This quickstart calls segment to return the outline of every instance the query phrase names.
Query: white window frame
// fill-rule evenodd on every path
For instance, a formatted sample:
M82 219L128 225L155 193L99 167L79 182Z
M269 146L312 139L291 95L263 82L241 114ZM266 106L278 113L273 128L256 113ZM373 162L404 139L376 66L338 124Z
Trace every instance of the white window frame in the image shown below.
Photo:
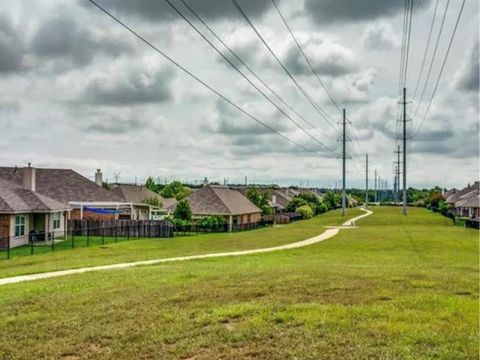
M61 213L59 212L55 212L57 213L53 213L53 229L56 230L61 228Z
M15 227L14 225L15 237L25 236L25 215L16 215L15 218Z

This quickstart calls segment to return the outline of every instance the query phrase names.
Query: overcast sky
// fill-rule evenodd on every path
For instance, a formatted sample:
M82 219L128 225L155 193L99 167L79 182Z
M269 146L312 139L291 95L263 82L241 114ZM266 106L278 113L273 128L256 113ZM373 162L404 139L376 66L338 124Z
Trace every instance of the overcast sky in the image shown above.
M185 0L262 80L270 86L302 119L280 103L282 110L311 134L306 134L263 97L162 0L96 0L169 56L252 115L280 133L316 153L297 147L271 132L208 90L129 33L86 0L1 0L0 5L0 164L22 166L29 162L38 167L70 167L89 177L100 167L111 182L118 173L121 181L143 181L149 176L192 181L207 177L212 180L254 181L331 186L341 178L341 163L333 152L340 152L338 125L341 115L308 67L270 0L237 0L240 5L280 59L313 100L327 115L328 123L298 90L229 0ZM398 87L404 2L399 0L278 0L278 5L329 92L340 107L345 107L351 124L346 134L357 138L347 145L353 159L348 160L347 186L364 187L364 154L369 153L371 179L376 168L380 176L392 183L398 104ZM467 0L454 43L428 117L417 137L409 144L408 181L411 186L462 186L479 178L479 9L477 0ZM408 94L412 98L419 74L436 0L415 1L407 79ZM424 103L430 98L461 3L456 0L450 3ZM433 49L447 0L439 0L429 55ZM431 56L427 56L422 80L408 112L415 113ZM425 106L421 105L411 126L414 135L423 117ZM202 31L231 59L231 55L201 26ZM174 4L193 21L198 24L179 0ZM252 81L274 98L253 76Z

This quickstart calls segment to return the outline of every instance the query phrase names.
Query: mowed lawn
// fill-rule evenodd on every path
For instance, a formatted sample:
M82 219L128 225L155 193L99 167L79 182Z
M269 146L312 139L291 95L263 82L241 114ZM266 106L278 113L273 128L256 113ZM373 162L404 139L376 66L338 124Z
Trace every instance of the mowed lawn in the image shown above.
M115 243L107 239L106 246L99 246L99 238L96 242L97 244L90 247L81 247L53 252L49 251L45 253L0 260L0 278L33 273L116 263L181 256L261 248L281 245L306 239L320 234L325 230L323 226L328 225L339 225L353 217L364 213L358 209L349 209L348 216L342 217L339 210L329 212L313 219L296 222L288 225L281 225L242 232L230 233L208 234L170 238L144 239L134 239ZM56 245L58 249L62 245Z
M398 208L372 208L375 214L357 222L358 228L343 230L333 238L305 248L242 257L210 259L83 274L0 287L0 359L237 359L478 359L479 231L452 226L449 220L421 209L411 209L408 218L400 217Z

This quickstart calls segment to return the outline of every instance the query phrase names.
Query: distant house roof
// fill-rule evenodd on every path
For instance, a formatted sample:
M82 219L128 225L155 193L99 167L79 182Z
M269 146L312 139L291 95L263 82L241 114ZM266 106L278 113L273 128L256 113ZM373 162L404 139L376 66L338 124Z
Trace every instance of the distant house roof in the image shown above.
M479 190L475 190L465 195L459 200L455 203L455 207L458 208L480 208L480 194Z
M447 203L454 204L461 199L465 195L472 192L480 189L480 182L476 181L473 185L468 186L462 189L447 197L446 200Z
M24 188L16 184L0 178L0 213L14 213L45 212L66 211L68 208L67 204L64 204L48 197Z
M261 209L254 205L251 201L238 191L237 191L225 186L220 186L208 185L184 198L189 202L193 215L240 215L245 214L260 213Z
M58 169L36 168L36 193L43 195L56 200L62 203L75 202L91 202L95 201L114 202L123 202L122 197L99 186L94 182L74 171L70 169ZM14 183L18 185L23 185L22 168L6 167L0 167L0 178Z
M282 190L274 190L272 196L273 194L276 198L276 204L280 205L282 208L286 208L288 204L292 199L293 198L289 196Z
M146 199L154 198L159 200L161 203L163 208L167 208L175 204L177 200L170 198L165 198L144 186L132 185L119 185L114 187L111 191L122 198L125 202L135 203L137 204L144 203Z

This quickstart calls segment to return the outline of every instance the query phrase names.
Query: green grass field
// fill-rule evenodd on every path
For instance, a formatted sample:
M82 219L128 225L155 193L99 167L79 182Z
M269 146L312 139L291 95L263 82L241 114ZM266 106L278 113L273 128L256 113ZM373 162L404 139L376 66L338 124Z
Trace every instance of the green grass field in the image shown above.
M0 359L245 359L478 359L479 289L479 233L475 230L456 227L447 219L422 209L411 209L408 218L401 217L397 208L373 208L374 215L357 222L358 229L343 230L334 238L305 248L242 257L210 259L118 270L89 273L0 287ZM299 240L322 231L321 225L340 223L338 214L327 214L312 220L276 229L264 229L247 233L211 235L160 243L145 241L118 244L110 249L80 249L56 254L48 254L2 262L0 272L16 274L73 266L122 261L137 255L115 249L135 245L135 252L146 258L170 256L179 252L206 252L211 244L212 250L245 248Z

